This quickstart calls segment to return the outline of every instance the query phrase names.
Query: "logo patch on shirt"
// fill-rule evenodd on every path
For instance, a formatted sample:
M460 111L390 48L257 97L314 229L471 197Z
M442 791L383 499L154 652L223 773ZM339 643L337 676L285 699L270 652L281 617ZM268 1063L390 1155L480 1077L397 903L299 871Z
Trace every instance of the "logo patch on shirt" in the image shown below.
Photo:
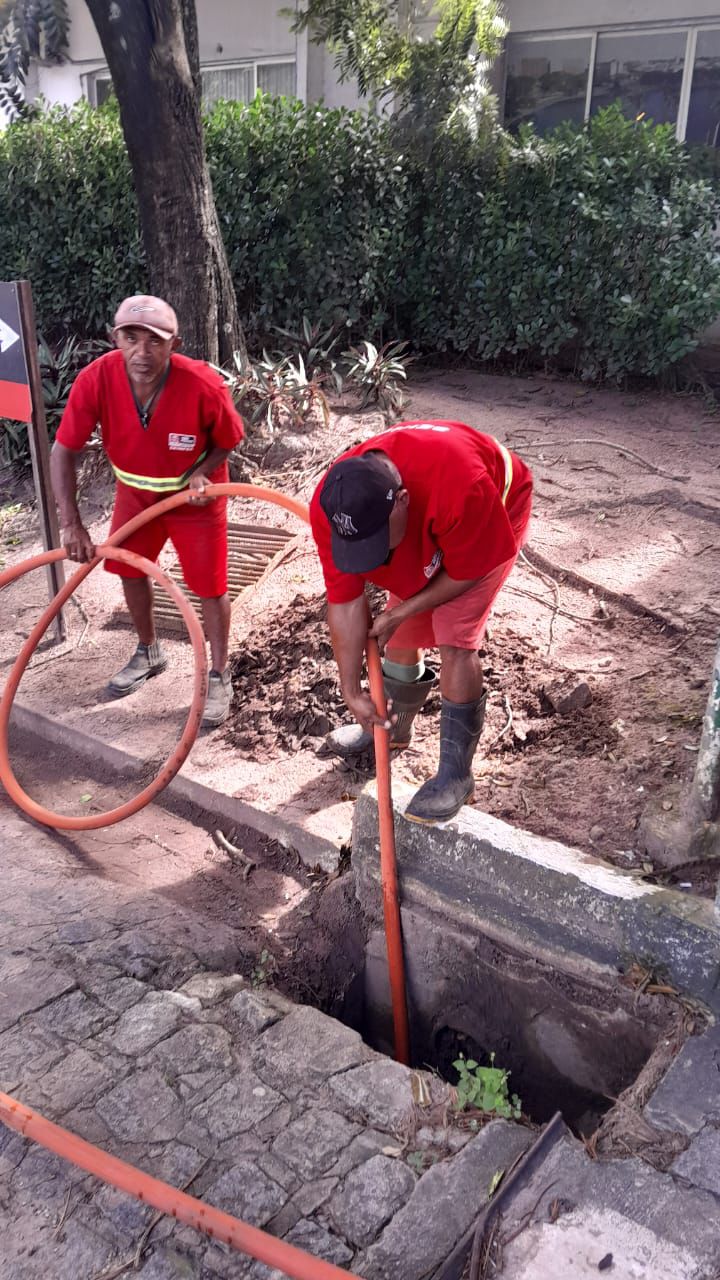
M426 578L429 579L433 577L440 567L443 559L443 553L439 548L434 554L429 564L424 567L423 571Z
M174 433L169 433L168 438L168 446L171 451L193 451L197 444L197 435Z

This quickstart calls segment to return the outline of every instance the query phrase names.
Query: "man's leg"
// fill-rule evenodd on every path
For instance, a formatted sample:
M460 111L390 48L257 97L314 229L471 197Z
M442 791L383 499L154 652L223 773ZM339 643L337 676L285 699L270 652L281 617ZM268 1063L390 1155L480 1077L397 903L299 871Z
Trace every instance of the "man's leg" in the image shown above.
M148 577L140 578L123 578L122 583L127 607L137 634L139 643L146 646L152 646L156 641L156 637L153 610L152 583Z
M441 663L440 688L443 698L455 703L468 703L481 697L483 693L483 674L482 663L476 650L464 649L449 645L440 645Z
M210 647L212 670L218 674L224 673L228 665L228 656L231 609L228 595L225 593L217 597L202 597L202 614L205 632Z

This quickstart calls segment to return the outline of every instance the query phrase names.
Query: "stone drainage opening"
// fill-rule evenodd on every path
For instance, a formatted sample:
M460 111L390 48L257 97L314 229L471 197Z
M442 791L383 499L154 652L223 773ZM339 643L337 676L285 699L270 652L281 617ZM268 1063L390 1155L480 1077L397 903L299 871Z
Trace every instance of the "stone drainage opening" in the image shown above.
M434 1070L454 1085L458 1078L452 1064L461 1053L487 1067L495 1054L495 1065L510 1071L509 1092L519 1095L524 1115L543 1124L559 1109L569 1127L579 1135L590 1136L622 1091L632 1085L660 1041L673 1034L677 1012L665 998L640 994L609 973L606 982L577 975L476 934L469 941L451 919L440 919L407 908L402 912L407 973L412 1066ZM372 1048L393 1056L392 1020L383 931L368 927L353 893L353 877L349 874L330 888L336 892L326 896L320 918L314 917L305 943L294 956L295 966L302 958L303 986L292 993L307 1003L307 982L320 995L319 1006L357 1031ZM319 933L325 942L317 951Z

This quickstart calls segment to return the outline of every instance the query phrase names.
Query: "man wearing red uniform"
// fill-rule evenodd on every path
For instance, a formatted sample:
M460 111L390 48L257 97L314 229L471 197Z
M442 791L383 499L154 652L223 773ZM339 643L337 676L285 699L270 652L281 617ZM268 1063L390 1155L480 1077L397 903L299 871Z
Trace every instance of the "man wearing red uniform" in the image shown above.
M439 769L412 798L405 816L421 823L449 820L474 793L472 761L483 726L486 699L479 649L494 599L511 570L528 533L533 477L523 462L493 438L459 422L405 422L347 451L330 469L315 491L310 508L312 529L323 567L328 599L328 621L344 699L360 724L334 731L327 742L340 755L351 755L370 746L376 723L390 729L392 747L407 746L413 721L437 678L425 668L422 652L427 646L440 648L442 701ZM392 724L381 721L360 681L369 620L364 590L366 580L389 591L388 605L369 627L384 654L385 688L395 714Z
M51 455L52 483L60 511L63 543L71 559L88 562L95 551L80 517L76 497L76 465L80 453L99 422L103 445L118 481L111 532L167 495L189 487L191 502L151 522L124 542L124 547L155 561L169 536L176 549L188 588L201 598L204 627L210 645L212 666L203 723L213 728L227 717L232 691L228 666L230 607L227 592L227 533L226 500L204 498L205 485L228 480L227 456L243 437L243 424L220 377L206 363L180 356L177 317L168 303L156 297L138 295L123 300L115 316L113 334L117 349L100 357L78 375L70 394ZM108 560L105 567L122 578L126 602L138 636L138 646L129 663L110 680L109 691L116 697L129 695L149 678L164 670L168 661L156 639L150 579L129 566Z

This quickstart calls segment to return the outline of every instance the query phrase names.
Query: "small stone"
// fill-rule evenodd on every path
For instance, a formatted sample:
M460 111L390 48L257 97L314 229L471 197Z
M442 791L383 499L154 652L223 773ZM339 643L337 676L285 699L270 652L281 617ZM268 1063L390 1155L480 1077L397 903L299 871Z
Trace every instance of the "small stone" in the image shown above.
M262 1227L282 1209L287 1199L286 1191L266 1175L254 1161L240 1160L205 1190L203 1197L206 1202L255 1226Z
M182 1118L177 1097L157 1071L150 1070L136 1073L99 1100L95 1109L116 1137L130 1142L165 1141L175 1137L182 1123Z
M285 1129L275 1141L272 1152L281 1159L307 1181L317 1178L327 1172L358 1131L357 1127L335 1112L315 1110L307 1111Z
M590 828L589 837L592 842L595 842L603 839L606 833L604 828L600 824L595 824Z
M328 1212L339 1233L353 1244L363 1247L371 1243L394 1214L407 1201L415 1186L415 1179L409 1168L401 1162L378 1154L350 1173L343 1186L332 1198L328 1207Z
M112 1036L112 1048L129 1056L136 1056L144 1053L177 1028L182 1019L182 1010L177 997L172 993L152 990L148 995L125 1012L120 1018Z

